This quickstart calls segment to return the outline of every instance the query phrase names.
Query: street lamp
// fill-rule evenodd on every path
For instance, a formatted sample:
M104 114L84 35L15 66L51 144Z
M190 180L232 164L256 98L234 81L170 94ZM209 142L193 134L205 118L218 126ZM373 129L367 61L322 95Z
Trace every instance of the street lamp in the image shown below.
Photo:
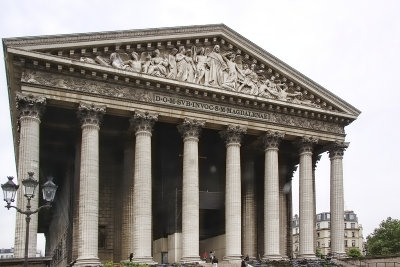
M42 208L50 208L55 196L56 191L58 187L52 181L53 177L49 177L47 182L42 185L43 198L47 203L35 210L31 210L31 206L30 201L34 196L36 187L40 183L33 178L34 172L28 172L28 178L23 179L22 182L24 193L24 195L27 199L26 210L24 211L17 207L10 204L14 202L17 189L20 187L12 181L14 177L8 176L8 181L4 184L0 185L3 191L4 196L4 200L8 204L5 206L7 209L14 208L20 213L26 215L26 231L25 248L25 252L24 267L27 267L28 252L29 234L29 224L31 219L30 216L35 213L39 212Z

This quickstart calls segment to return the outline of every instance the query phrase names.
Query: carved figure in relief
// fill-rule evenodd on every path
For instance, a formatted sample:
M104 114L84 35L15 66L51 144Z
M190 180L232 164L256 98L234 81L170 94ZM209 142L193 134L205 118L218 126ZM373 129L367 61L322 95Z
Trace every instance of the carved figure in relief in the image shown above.
M131 55L132 59L128 61L128 63L133 71L137 72L141 72L142 68L142 63L139 59L139 56L137 52L132 52Z
M80 61L83 62L87 63L96 64L96 61L94 59L87 57L80 57Z
M184 81L186 81L188 77L188 70L186 58L186 51L184 47L185 46L180 46L176 55L177 69L177 80Z
M167 73L167 71L168 61L161 57L160 55L160 51L157 49L153 51L153 58L150 59L150 63L147 72L148 74L157 76L166 77Z
M270 94L274 96L279 100L287 101L292 99L288 98L290 97L298 96L302 95L301 92L289 93L287 91L288 87L285 83L281 83L280 80L275 80L275 76L272 76L271 79L267 79L264 83L266 86L263 90L267 90Z
M209 71L209 85L216 86L222 86L223 82L223 72L227 67L227 66L225 62L220 53L220 47L219 45L215 45L213 50L208 56L207 60L207 64L210 70Z
M259 79L257 74L255 71L255 64L252 64L250 68L249 69L247 64L244 64L243 76L244 76L243 80L239 80L239 83L241 83L237 91L240 92L242 92L245 86L250 88L249 94L256 95L258 94L258 85Z
M238 76L238 74L242 74L242 71L238 66L236 62L236 57L237 57L234 53L230 52L222 56L226 63L228 68L227 67L228 72L226 76L222 85L222 87L235 91L237 86Z
M167 77L167 78L176 79L177 73L177 68L176 55L178 51L176 48L173 48L168 56L168 60L169 70Z
M195 83L200 84L208 84L208 73L209 71L207 67L207 53L206 53L208 49L203 48L202 46L198 52L196 46L194 46L194 53L193 57L196 64L196 68Z
M123 60L121 56L118 52L113 52L112 54L111 52L110 59L111 65L116 68L120 69L129 70L133 70L130 68L129 61L130 60Z
M187 81L190 82L194 82L195 76L195 71L196 69L193 58L192 57L192 52L191 50L187 50L186 53L186 57L185 59L187 63L186 65L187 67Z
M96 56L95 61L99 64L103 66L110 66L110 63L109 59L105 58L101 56Z
M140 70L144 73L148 73L148 70L151 63L151 56L150 54L146 52L142 52L141 55L140 61L142 62L142 70Z

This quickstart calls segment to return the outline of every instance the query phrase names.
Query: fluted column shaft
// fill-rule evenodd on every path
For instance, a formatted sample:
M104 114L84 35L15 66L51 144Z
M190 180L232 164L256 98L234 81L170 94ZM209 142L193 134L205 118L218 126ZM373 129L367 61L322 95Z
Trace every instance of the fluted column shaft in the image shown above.
M313 187L312 154L313 146L317 141L316 139L307 137L302 139L300 143L300 147L299 182L299 231L300 239L299 258L312 259L315 259L314 246L314 204Z
M31 95L17 94L16 98L17 104L17 108L19 112L19 121L20 125L19 138L18 171L18 184L22 185L22 180L28 177L28 172L35 172L35 180L39 180L39 144L40 122L40 118L47 100L43 97L34 97ZM17 212L16 219L14 253L14 258L23 258L25 254L26 216ZM29 226L30 230L29 232L28 257L36 257L36 255L38 220L37 213L30 215L31 219ZM17 195L17 207L23 210L26 209L27 200L24 196L22 188ZM31 210L35 210L38 208L39 198L39 189L37 188L34 197L30 200Z
M76 266L98 266L100 263L98 256L98 241L99 191L99 135L100 123L102 116L105 112L105 106L100 107L90 104L80 103L78 114L81 121L82 136L81 147L80 177L79 204L79 243L78 256Z
M154 122L158 119L158 115L154 114L135 112L131 122L132 127L134 130L136 138L135 147L135 156L133 186L133 215L132 213L129 220L133 220L132 224L133 244L131 245L133 248L133 261L140 263L153 263L152 254L152 175L151 152L151 133Z
M190 120L185 118L183 123L177 127L182 135L184 144L183 150L183 172L182 205L182 255L181 262L200 262L199 249L199 177L198 154L198 145L201 128L205 123L194 120Z
M278 151L279 144L284 135L281 133L268 131L264 136L265 154L265 166L264 189L264 254L263 258L267 260L277 260L283 258L280 254L280 220L279 197L279 174Z
M241 183L241 175L240 152L240 144L242 136L246 131L245 129L238 126L228 125L227 129L221 133L222 137L225 138L226 144L226 178L225 201L225 225L226 247L226 254L223 260L234 261L241 261Z
M242 221L242 252L244 256L248 255L250 259L255 259L257 256L257 224L256 205L255 190L254 163L254 159L250 159L245 163L243 180L244 180L243 200Z
M330 171L330 202L331 224L331 252L333 256L341 256L345 255L344 238L344 199L343 176L343 168L342 164L343 154L348 145L345 143L337 143L330 147L329 154L331 162Z

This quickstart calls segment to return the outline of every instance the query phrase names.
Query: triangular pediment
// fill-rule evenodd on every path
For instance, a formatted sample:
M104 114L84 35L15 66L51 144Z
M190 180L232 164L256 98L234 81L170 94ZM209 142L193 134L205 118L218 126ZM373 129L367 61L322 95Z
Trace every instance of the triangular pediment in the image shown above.
M223 24L215 25L109 32L3 39L5 52L24 59L29 59L35 64L43 64L45 68L55 67L59 69L86 70L93 75L115 75L115 77L140 77L151 82L164 83L183 88L194 88L205 91L218 92L232 98L237 97L253 99L255 101L276 104L293 110L293 108L344 118L349 123L359 115L360 111L292 68Z

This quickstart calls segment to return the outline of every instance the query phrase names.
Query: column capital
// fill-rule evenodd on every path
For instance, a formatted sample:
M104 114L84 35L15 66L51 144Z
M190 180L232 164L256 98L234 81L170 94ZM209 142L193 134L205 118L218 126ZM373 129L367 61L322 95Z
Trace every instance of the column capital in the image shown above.
M300 154L305 153L312 153L314 145L318 143L318 139L315 138L310 136L303 136L299 141L298 139L297 146L298 144Z
M42 96L38 96L36 97L31 94L26 94L18 92L16 94L16 107L19 112L19 116L20 118L25 116L29 117L33 117L37 119L40 119L41 115L43 114L46 103L46 98Z
M202 121L194 119L184 118L184 120L181 124L177 126L178 130L182 135L183 138L191 138L189 137L195 138L199 138L201 132L201 128L204 127L205 123L205 121Z
M94 103L88 103L80 102L79 104L78 111L77 113L81 123L82 127L86 125L91 125L99 127L103 116L106 110L106 106L102 105L103 106L92 104Z
M151 133L153 127L155 122L158 120L158 114L154 113L135 111L135 112L130 120L130 124L132 132L138 133L139 131L143 131Z
M337 158L342 158L344 154L344 152L347 148L349 145L349 143L347 142L342 142L336 141L338 142L334 142L328 146L328 151L330 159Z
M284 137L285 134L281 132L276 131L272 131L268 130L263 137L264 148L265 150L270 149L276 149L278 148L281 141Z
M226 145L228 145L234 143L240 144L242 140L243 135L247 132L247 128L239 126L240 125L228 125L225 130L221 131L220 130L220 135L224 140L225 138Z

